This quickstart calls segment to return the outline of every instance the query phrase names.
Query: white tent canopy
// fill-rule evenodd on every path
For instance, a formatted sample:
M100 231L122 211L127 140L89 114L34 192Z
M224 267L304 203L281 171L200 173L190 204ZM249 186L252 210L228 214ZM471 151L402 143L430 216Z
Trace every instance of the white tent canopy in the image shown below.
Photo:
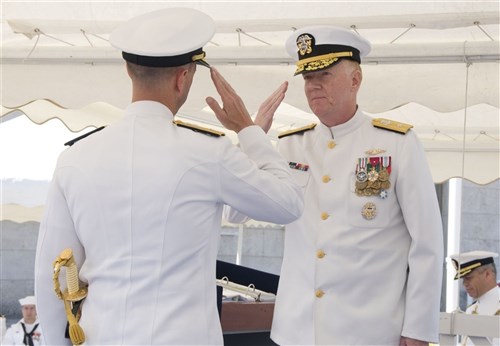
M7 124L25 116L44 127L54 118L60 118L71 131L77 132L114 122L129 102L131 91L120 54L106 42L110 31L120 22L136 15L160 8L181 6L197 8L211 15L217 23L217 33L206 48L208 61L219 69L244 99L250 112L256 112L261 102L285 79L290 83L285 102L279 110L271 134L316 121L309 109L303 91L302 77L293 77L293 60L285 54L284 41L293 29L305 25L331 23L354 30L373 42L373 50L363 63L363 83L358 99L360 107L374 116L381 116L413 124L415 130L424 143L435 181L441 182L452 177L463 177L483 185L499 178L499 3L481 1L459 2L371 1L355 2L293 2L243 1L221 2L202 1L184 2L97 2L89 1L67 2L2 2L2 90L0 131ZM208 109L204 98L217 95L206 70L199 68L188 100L178 114L182 118L211 127L220 125Z

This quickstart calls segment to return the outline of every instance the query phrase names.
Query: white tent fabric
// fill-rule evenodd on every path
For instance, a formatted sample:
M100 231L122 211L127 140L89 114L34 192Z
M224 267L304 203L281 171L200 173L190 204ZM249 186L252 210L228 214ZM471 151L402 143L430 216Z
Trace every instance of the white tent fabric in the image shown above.
M249 109L255 110L265 97L284 80L291 80L291 85L286 102L305 111L309 111L302 92L301 78L292 78L293 60L285 53L284 40L294 29L305 25L330 23L352 29L373 42L373 51L364 61L365 79L360 98L362 106L370 112L382 112L410 102L416 102L441 112L449 112L479 103L485 103L499 107L498 64L500 54L499 35L499 2L472 1L468 2L358 1L251 1L129 2L108 1L41 2L10 2L2 3L2 29L3 105L15 107L36 99L52 99L68 108L79 108L94 102L103 101L122 108L128 102L129 90L120 53L111 47L107 41L110 31L123 20L154 9L182 6L197 8L212 16L217 24L217 34L206 48L209 61L224 73L246 100ZM185 107L185 112L190 114L203 108L205 95L214 92L207 74L200 71L197 84Z

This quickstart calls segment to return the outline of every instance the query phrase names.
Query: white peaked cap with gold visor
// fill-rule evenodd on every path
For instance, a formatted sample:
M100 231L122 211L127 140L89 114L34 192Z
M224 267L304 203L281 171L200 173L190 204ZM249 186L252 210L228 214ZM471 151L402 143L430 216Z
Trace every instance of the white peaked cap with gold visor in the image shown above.
M301 28L293 32L286 41L285 47L288 54L296 61L297 67L295 75L316 71L330 67L343 59L350 59L361 63L361 60L370 52L371 48L370 42L353 31L338 27L332 26L323 25L319 26L310 26Z

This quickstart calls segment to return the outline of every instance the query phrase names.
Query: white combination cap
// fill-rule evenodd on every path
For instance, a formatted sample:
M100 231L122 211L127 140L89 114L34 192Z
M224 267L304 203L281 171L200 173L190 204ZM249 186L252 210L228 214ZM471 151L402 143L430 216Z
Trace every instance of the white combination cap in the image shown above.
M498 257L497 253L485 251L472 251L463 253L451 255L450 258L457 272L455 276L455 280L460 278L468 274L478 267L482 266L487 264L494 263L494 258Z
M205 54L202 48L215 35L215 24L212 18L198 10L187 8L168 8L144 14L133 18L118 26L110 35L110 44L116 48L122 51L122 55L125 60L138 65L154 67L173 67L193 62L209 67L208 63L204 60Z
M36 305L36 301L35 296L27 296L19 300L19 302L21 306L30 305Z
M295 75L319 70L330 67L341 59L350 59L361 63L361 60L371 51L371 45L369 41L352 31L342 28L333 26L322 25L318 26L310 26L295 30L285 43L285 47L288 54L297 61L297 67Z

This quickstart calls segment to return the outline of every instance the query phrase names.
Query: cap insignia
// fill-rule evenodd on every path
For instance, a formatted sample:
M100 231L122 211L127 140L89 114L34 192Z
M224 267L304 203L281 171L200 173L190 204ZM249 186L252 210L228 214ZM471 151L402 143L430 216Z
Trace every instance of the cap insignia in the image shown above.
M296 41L297 45L300 55L310 54L312 51L313 37L308 34L303 34L299 36L298 37Z

